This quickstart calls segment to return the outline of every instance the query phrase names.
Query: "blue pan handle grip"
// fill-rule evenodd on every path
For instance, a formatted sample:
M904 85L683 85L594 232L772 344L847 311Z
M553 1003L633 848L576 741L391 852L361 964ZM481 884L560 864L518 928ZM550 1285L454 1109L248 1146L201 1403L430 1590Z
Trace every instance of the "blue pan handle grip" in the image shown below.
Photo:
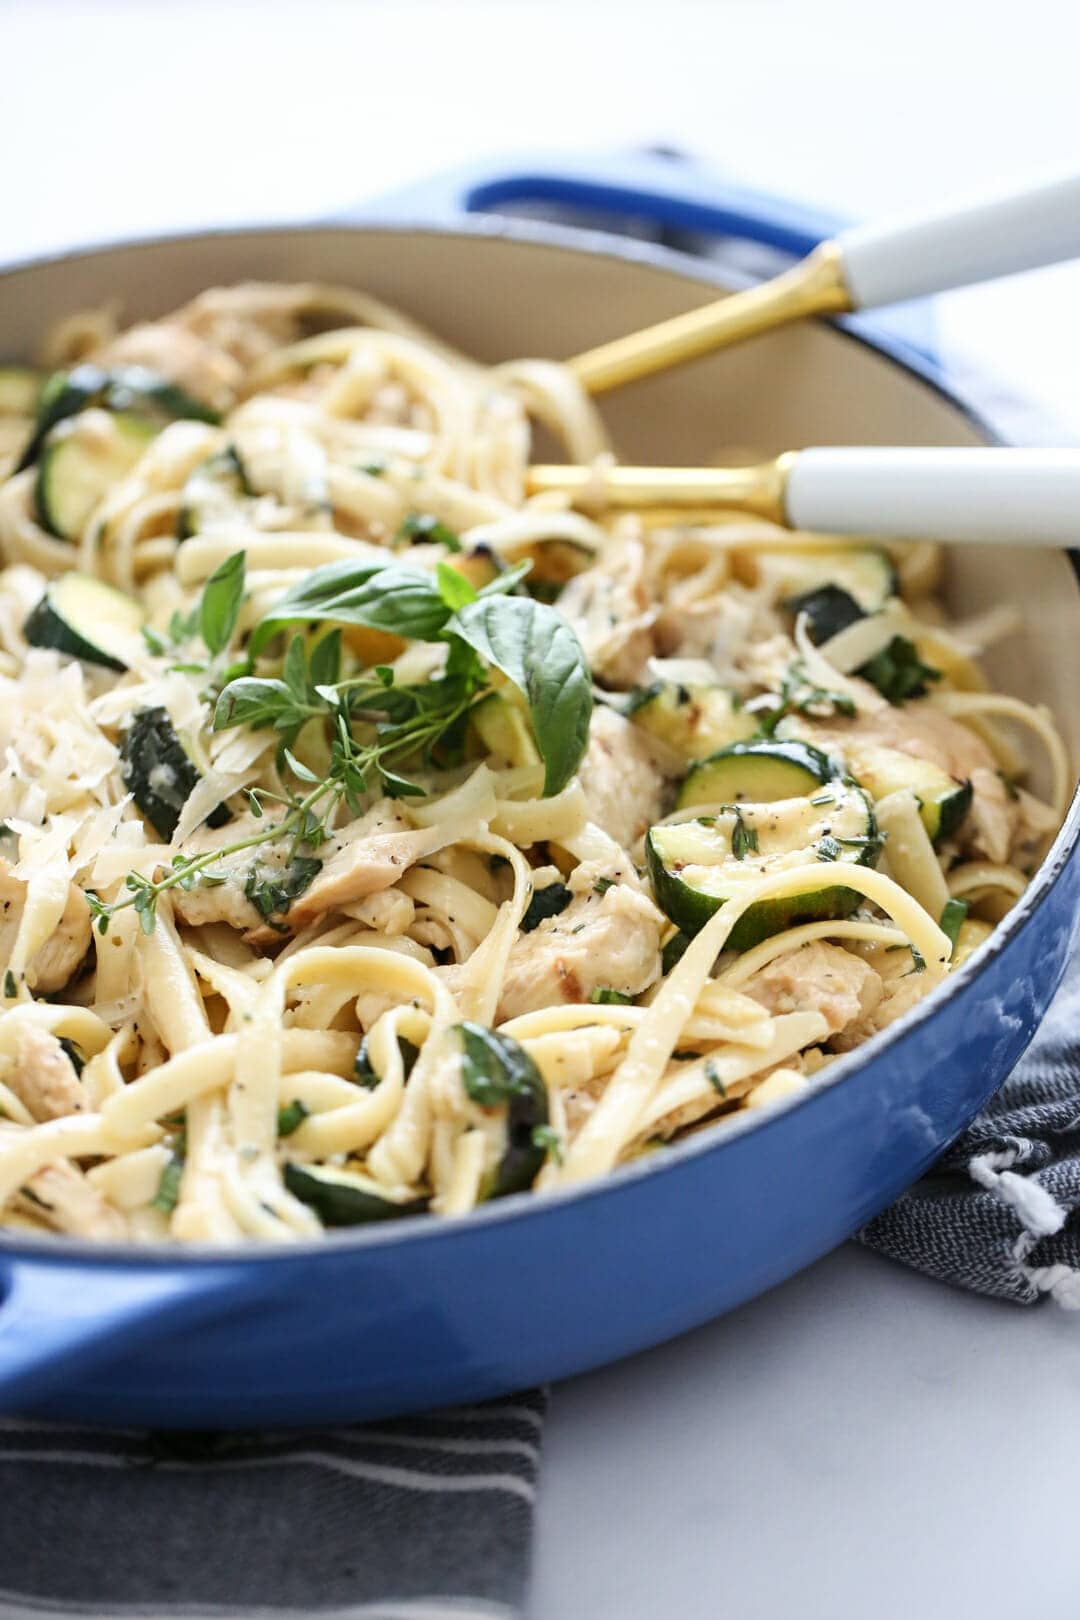
M13 1260L6 1265L0 1256L0 1413L27 1407L62 1382L69 1367L77 1362L80 1381L98 1364L131 1352L181 1323L185 1331L236 1298L236 1273L225 1266L120 1264L107 1267L52 1260Z
M524 203L541 203L630 218L667 229L697 231L756 242L793 256L802 256L847 222L821 210L734 184L707 166L688 158L656 152L599 154L520 153L498 165L488 162L459 167L353 209L347 217L366 221L447 224L468 214L496 211Z

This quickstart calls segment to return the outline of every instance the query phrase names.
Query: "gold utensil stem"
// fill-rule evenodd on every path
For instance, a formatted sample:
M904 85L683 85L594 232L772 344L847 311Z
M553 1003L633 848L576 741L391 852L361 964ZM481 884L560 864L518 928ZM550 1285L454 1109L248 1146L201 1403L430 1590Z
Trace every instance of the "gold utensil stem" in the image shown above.
M525 482L529 494L561 493L569 496L572 504L585 510L665 508L673 511L740 510L779 524L787 523L785 501L788 475L796 453L789 452L770 462L743 468L657 468L539 465L529 468Z
M845 312L855 308L844 277L843 256L836 242L824 242L791 269L772 280L577 355L566 363L588 392L594 395L748 338L804 316Z

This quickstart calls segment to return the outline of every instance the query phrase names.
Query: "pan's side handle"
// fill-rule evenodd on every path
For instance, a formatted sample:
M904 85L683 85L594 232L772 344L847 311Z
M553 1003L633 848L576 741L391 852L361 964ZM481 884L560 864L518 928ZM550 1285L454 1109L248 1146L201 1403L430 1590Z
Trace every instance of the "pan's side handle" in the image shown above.
M236 1272L227 1266L132 1263L101 1264L0 1257L0 1413L25 1407L63 1382L70 1368L77 1365L80 1378L96 1366L141 1347L179 1324L185 1329L222 1309L238 1297Z
M367 201L348 212L351 219L447 225L464 214L495 212L517 205L539 203L631 220L673 231L690 231L749 240L791 256L802 256L845 223L827 212L736 184L708 166L678 154L650 151L614 153L518 153L506 159L468 165L428 178L386 196Z

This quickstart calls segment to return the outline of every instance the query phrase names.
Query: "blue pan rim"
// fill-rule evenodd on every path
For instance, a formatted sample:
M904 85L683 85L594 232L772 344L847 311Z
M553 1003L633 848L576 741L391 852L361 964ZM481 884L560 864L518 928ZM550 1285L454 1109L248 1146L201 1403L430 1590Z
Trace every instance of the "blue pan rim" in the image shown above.
M736 1120L716 1133L706 1129L599 1178L536 1195L525 1191L460 1215L428 1220L400 1219L293 1243L235 1244L193 1249L162 1243L135 1246L46 1236L12 1239L0 1230L0 1258L57 1266L80 1260L144 1271L165 1264L197 1268L265 1264L288 1259L329 1263L345 1248L443 1242L494 1225L541 1217L564 1204L617 1195L642 1179L667 1177L689 1159L717 1152L749 1132L767 1131L902 1041L911 1030L946 1011L954 999L1026 927L1059 880L1080 844L1080 785L1075 789L1058 833L1026 892L995 932L950 979L898 1021L828 1067L798 1096ZM146 250L184 243L335 232L345 235L423 236L516 241L557 251L626 261L704 285L733 286L743 279L678 250L644 241L544 221L465 214L451 225L439 226L420 220L310 221L284 225L279 221L123 238L29 255L0 265L0 278L72 259L82 261L117 251ZM1006 442L980 408L948 380L943 368L929 356L863 317L847 317L827 323L847 340L876 353L910 374L958 412L986 443ZM1080 552L1066 553L1080 587Z

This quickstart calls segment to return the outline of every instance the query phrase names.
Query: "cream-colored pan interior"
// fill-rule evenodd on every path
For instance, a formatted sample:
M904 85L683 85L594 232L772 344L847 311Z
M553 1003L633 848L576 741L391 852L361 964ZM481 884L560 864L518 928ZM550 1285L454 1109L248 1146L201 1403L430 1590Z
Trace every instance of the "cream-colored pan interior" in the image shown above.
M49 322L87 304L115 302L125 321L165 312L206 286L244 279L316 279L351 284L399 306L478 359L493 361L516 355L563 356L716 296L709 288L672 268L495 233L474 234L320 228L196 237L103 250L17 269L0 276L0 355L30 356ZM772 453L811 444L972 444L981 438L968 416L936 390L849 336L824 324L803 324L610 395L602 407L621 453L630 460L690 464L715 459L726 444ZM993 653L991 674L1004 689L1051 704L1075 760L1080 754L1080 589L1064 552L957 547L949 555L949 595L954 609L968 614L1002 601L1017 604L1024 616L1024 632Z

